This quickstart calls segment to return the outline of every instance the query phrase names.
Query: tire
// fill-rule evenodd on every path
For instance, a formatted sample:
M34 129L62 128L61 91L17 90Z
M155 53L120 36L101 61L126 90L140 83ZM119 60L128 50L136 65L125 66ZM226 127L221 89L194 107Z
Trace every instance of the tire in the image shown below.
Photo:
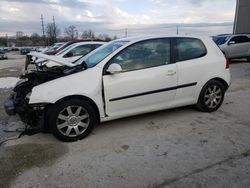
M225 88L223 84L219 81L215 80L211 80L205 84L200 93L198 101L196 105L196 106L200 111L207 112L213 112L217 110L221 105L223 103L225 92Z
M87 102L80 99L74 98L76 99L69 99L62 102L55 106L49 118L49 126L52 133L52 134L60 140L67 142L71 142L83 139L84 138L90 134L94 127L97 123L97 119L95 111L93 107Z

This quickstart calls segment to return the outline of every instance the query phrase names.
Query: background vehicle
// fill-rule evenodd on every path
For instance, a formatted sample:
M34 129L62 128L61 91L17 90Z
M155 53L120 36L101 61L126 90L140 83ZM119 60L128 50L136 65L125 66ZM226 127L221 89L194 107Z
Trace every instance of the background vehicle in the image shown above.
M215 38L214 39L216 43L220 48L228 59L239 58L247 58L250 62L250 36L246 34L238 34L236 35L225 35L219 36Z
M22 120L32 127L48 125L53 134L58 138L65 141L74 141L86 137L98 122L106 121L128 116L176 107L195 104L200 111L211 112L216 111L221 105L223 101L225 93L230 83L230 73L227 61L217 45L209 37L183 37L179 36L173 37L161 36L159 37L145 37L121 39L107 43L74 63L69 63L64 60L57 62L63 65L55 68L51 68L46 71L31 72L21 77L25 80L20 81L14 89L14 93L5 101L5 110L10 115L19 114Z
M53 53L55 51L64 44L66 43L63 42L57 42L59 43L55 43L52 45L42 49L39 49L39 52L47 53L50 54L48 53Z
M72 62L78 59L79 57L87 55L89 53L95 49L99 47L104 44L106 43L104 42L77 42L79 43L75 43L67 47L56 54L54 55L64 58L68 58L66 59L70 61L68 62Z
M0 59L8 59L8 58L5 53L4 51L0 50Z
M75 41L71 41L63 43L61 46L56 49L43 52L48 55L54 55L61 51L67 47L75 43L84 42L94 42L94 41L88 40L73 40ZM103 42L101 41L96 41L97 42Z
M81 57L86 55L97 48L106 43L102 42L79 42L71 45L62 50L55 55L56 57L65 59L69 62L72 62L80 58ZM47 67L57 66L58 64L52 61L47 61L45 63ZM39 59L35 61L38 62L36 63L43 62L43 59Z
M212 37L214 41L218 46L221 45L225 44L230 38L231 38L232 34L225 34L221 35L215 36Z

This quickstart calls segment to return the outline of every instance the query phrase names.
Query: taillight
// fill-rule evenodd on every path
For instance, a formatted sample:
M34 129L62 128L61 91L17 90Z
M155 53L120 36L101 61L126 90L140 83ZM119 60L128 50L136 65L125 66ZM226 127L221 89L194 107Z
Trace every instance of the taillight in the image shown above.
M229 69L229 59L226 58L226 64L225 68L228 69Z

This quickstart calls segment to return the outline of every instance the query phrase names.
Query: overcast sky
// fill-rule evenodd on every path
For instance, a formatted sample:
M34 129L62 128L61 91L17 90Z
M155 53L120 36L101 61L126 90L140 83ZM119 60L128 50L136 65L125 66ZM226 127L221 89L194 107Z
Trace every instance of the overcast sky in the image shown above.
M41 34L41 25L40 20L41 14L43 14L45 23L52 22L52 17L55 16L56 22L60 28L62 34L65 27L72 24L76 26L80 33L87 29L92 29L97 33L105 33L121 37L124 33L125 28L128 28L128 35L134 35L166 33L175 33L177 22L180 26L180 33L190 33L210 35L215 34L232 32L234 18L235 12L236 0L0 0L0 35L13 35L16 31L20 30L27 34L30 34L35 32Z

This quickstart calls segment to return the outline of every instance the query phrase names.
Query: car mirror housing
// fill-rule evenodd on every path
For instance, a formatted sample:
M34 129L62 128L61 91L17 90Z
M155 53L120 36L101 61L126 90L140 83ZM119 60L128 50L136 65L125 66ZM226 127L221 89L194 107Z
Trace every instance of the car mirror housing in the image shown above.
M237 43L234 41L231 41L227 44L230 45Z
M111 74L114 74L122 72L122 68L119 64L115 63L114 63L110 65L109 65L108 69L105 71Z

